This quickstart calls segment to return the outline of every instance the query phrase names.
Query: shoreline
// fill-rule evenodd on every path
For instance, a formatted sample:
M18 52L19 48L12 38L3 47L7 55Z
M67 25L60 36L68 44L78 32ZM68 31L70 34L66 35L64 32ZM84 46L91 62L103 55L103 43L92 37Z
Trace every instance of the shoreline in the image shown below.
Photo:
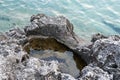
M82 39L74 33L73 29L74 27L72 23L66 18L62 16L54 17L47 16L44 14L36 14L38 15L33 15L30 20L30 25L26 26L23 30L18 28L17 29L13 29L7 32L0 36L0 71L0 79L9 79L14 80L18 79L19 80L23 79L28 80L32 79L37 80L49 80L47 79L54 80L52 79L59 80L94 80L92 79L101 80L118 80L120 75L119 74L120 70L119 72L120 62L119 64L120 56L120 37L119 35L109 36L105 36L101 34L99 34L93 35L92 40L91 38L91 43L86 43L86 41ZM59 63L60 62L56 60L48 61L43 60L30 56L25 50L24 52L23 46L27 45L28 43L28 46L33 46L34 44L35 50L44 50L48 49L49 50L53 50L52 54L56 51L63 50L69 50L75 54L76 54L81 57L86 65L84 65L82 70L80 71L80 75L77 76L80 76L76 78L71 75L70 74L65 72L61 72L60 67L64 68L63 64ZM36 41L35 39L37 35L40 38ZM67 70L68 66L64 69ZM33 39L33 41L30 40ZM30 43L34 42L33 43L33 44Z

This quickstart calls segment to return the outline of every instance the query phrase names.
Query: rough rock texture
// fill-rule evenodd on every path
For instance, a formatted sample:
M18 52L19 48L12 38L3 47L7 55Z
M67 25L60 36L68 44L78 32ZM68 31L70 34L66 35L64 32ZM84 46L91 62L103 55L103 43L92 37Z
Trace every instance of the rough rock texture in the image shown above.
M49 17L43 14L37 14L39 15L32 16L31 19L31 25L26 27L25 30L27 36L34 35L39 35L46 36L54 38L61 43L65 44L67 46L72 49L78 46L79 42L80 42L80 38L77 37L73 31L73 26L69 21L69 20L62 16L56 17ZM82 41L81 44L83 44Z
M94 35L93 34L91 41L92 42L94 42L99 39L107 38L107 37L99 33L98 33Z
M56 61L47 61L41 60L37 58L31 57L25 52L23 50L20 44L21 40L24 41L24 37L25 35L19 32L22 31L18 29L14 29L12 30L11 30L5 34L7 37L7 39L3 40L0 41L0 80L75 80L75 78L68 74L62 73L59 71L59 67L58 64L60 64Z
M74 51L76 53L85 59L85 61L90 61L85 58L90 56L85 54L87 53L86 52L84 53L81 52L85 52L81 50L84 49L85 49L85 51L89 50L88 48L84 46L86 43L83 39L79 38L73 31L73 26L70 22L69 20L62 16L54 17L50 17L43 14L37 14L39 15L34 15L32 16L30 22L31 20L31 24L24 29L26 34L28 37L31 36L42 36L56 39L59 42L63 44Z
M112 80L113 79L113 75L109 75L109 74L98 67L90 65L87 66L83 69L81 73L81 77L80 80Z
M8 30L10 31L5 33L5 34L7 37L7 38L16 40L18 44L23 45L28 42L27 39L27 38L24 31L22 29L16 28L14 29Z
M2 33L0 33L0 41L7 39L7 37Z
M73 77L68 74L62 73L57 71L59 70L58 67L58 62L56 61L46 61L40 60L36 58L30 57L28 57L23 60L22 60L24 56L20 56L11 54L6 57L0 55L0 80L74 80L74 77Z
M114 35L116 36L111 36L107 38L103 39L99 39L96 41L95 42L93 45L91 51L92 49L92 55L91 53L92 59L94 64L100 67L104 70L108 72L109 72L109 73L114 75L114 80L118 80L119 79L115 77L120 77L120 36L118 36Z
M99 34L93 36L92 40L92 44L90 43L91 44L84 43L84 41L77 37L73 31L73 25L64 17L49 17L42 14L37 14L39 15L33 16L31 18L31 25L26 27L24 31L20 29L13 29L8 32L4 34L0 34L0 80L120 80L120 36L115 35L107 37L103 35ZM65 45L84 58L84 60L89 64L80 72L80 76L77 78L75 78L69 74L60 71L60 69L59 62L54 60L48 61L43 60L33 57L32 57L23 50L22 46L26 44L29 40L30 36L42 36L56 39L60 43Z
M69 49L69 48L64 45L60 43L55 39L54 38L42 37L43 36L36 37L34 36L33 38L29 38L27 44L23 46L25 47L24 48L28 53L30 48L37 50L49 50L47 49L57 51L64 52L71 49Z

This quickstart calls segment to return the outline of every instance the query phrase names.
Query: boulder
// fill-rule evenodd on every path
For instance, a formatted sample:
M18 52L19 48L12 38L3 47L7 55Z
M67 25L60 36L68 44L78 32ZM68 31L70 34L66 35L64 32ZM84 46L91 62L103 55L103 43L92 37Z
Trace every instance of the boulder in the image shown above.
M77 47L77 46L79 42L78 38L77 37L73 31L73 26L69 21L69 20L62 16L56 17L49 17L43 14L39 14L35 16L32 16L31 19L31 25L26 27L25 30L25 32L27 36L35 35L39 35L46 36L54 38L61 43L65 44L67 46L72 49L76 47Z
M112 80L113 79L113 75L111 75L104 71L100 68L96 66L92 66L91 64L87 66L81 71L81 76L79 80Z
M120 73L119 75L120 71L120 36L115 35L113 36L109 36L108 38L100 39L99 39L93 43L93 45L91 49L92 51L91 57L92 57L91 59L93 63L93 64L98 66L104 70L110 73L111 74L113 74L114 80L119 80L118 77L119 79ZM114 78L117 76L118 78Z
M31 24L30 25L25 27L24 30L26 34L27 37L34 36L42 36L50 38L54 38L56 40L60 43L64 45L70 49L74 52L82 57L83 57L84 60L88 62L89 60L88 61L86 57L89 57L89 55L85 55L89 52L89 49L86 47L84 46L88 43L86 41L78 37L73 31L73 26L68 19L62 16L54 17L50 17L43 14L36 14L38 15L34 15L32 16L30 22L31 20ZM84 47L85 52L86 53L83 53L84 51L81 51Z
M107 38L107 37L99 33L95 34L92 36L91 42L95 42L97 40Z
M60 72L59 70L59 66L57 61L51 60L53 61L48 61L42 60L38 58L32 57L27 54L27 52L23 51L22 46L18 44L19 40L18 38L14 38L13 36L13 38L8 36L8 39L7 39L0 41L0 80L75 80L75 78L68 74Z
M15 29L12 29L5 33L5 34L8 39L12 39L13 40L14 38L14 42L15 41L20 45L24 45L28 42L27 39L27 38L24 31L23 30L18 28L13 28Z

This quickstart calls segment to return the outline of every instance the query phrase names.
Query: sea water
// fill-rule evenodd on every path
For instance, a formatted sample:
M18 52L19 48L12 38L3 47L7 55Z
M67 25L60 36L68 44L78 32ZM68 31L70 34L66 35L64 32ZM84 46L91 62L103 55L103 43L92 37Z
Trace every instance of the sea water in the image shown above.
M30 23L29 21L31 16L34 14L43 13L49 16L58 16L60 15L64 16L69 19L74 26L74 32L84 39L90 39L91 35L97 33L101 33L105 35L107 35L120 34L120 0L0 0L0 32L4 32L12 28L17 27L22 28Z

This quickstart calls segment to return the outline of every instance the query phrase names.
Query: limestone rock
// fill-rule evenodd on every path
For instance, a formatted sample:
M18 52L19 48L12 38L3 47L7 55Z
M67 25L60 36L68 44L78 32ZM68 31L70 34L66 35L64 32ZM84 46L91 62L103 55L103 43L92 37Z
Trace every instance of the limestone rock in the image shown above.
M114 77L119 75L120 71L120 37L118 36L111 36L105 39L100 39L96 41L95 42L92 47L92 49L91 49L93 53L91 55L93 63L101 68L106 71L109 72L109 73L114 75ZM119 79L115 79L113 80L117 80Z
M62 73L59 71L58 63L59 64L57 61L47 61L41 60L37 58L31 57L25 52L23 51L22 47L18 44L17 44L16 40L12 39L8 39L5 41L6 40L0 41L0 80L69 80L67 79L71 80L75 80L75 78L68 74Z
M31 25L30 25L25 28L25 32L27 36L36 35L37 35L41 36L39 35L51 37L55 39L61 43L67 46L71 49L73 49L77 47L79 43L79 46L81 43L81 46L84 42L84 40L79 38L78 37L73 31L73 26L70 22L69 20L62 16L54 17L50 17L43 14L39 14L37 15L33 15L31 18Z
M120 36L115 35L113 36L106 37L106 36L100 34L94 35L92 39L92 43L87 43L76 35L73 31L73 26L70 22L69 20L62 16L56 17L49 17L43 14L39 14L37 15L33 15L31 18L31 23L29 26L25 27L24 31L20 29L13 29L9 31L4 34L0 34L0 80L120 80ZM88 65L85 67L83 69L80 73L80 76L76 79L72 76L71 75L61 71L60 70L59 62L55 60L44 60L48 58L46 58L42 60L38 58L32 57L23 50L23 45L26 45L26 43L31 43L30 39L31 35L34 39L38 35L40 39L37 38L37 43L39 39L41 44L44 40L44 44L39 45L43 47L39 49L48 49L50 48L59 50L60 49L64 51L69 49L74 52L78 54L86 61ZM59 43L63 45L60 47L61 46L51 45L54 43ZM49 40L51 44L49 44L46 48L46 46L49 42ZM65 46L66 48L61 48ZM34 40L33 43L34 45Z
M107 37L99 33L95 34L92 36L91 42L95 42L95 41L100 39L107 38Z
M26 35L29 39L30 36L42 36L50 38L54 38L55 39L60 43L66 46L74 52L79 55L87 62L89 62L88 57L89 59L89 47L88 49L85 45L88 43L86 41L78 37L73 31L73 26L68 19L62 16L54 17L50 17L43 14L37 14L39 15L34 15L32 16L30 22L31 20L31 24L30 25L25 27L24 30L26 34ZM85 52L81 50L83 50L84 48Z
M112 80L113 79L113 75L111 75L104 71L98 67L94 66L89 66L91 65L87 66L83 69L81 73L81 77L80 80Z

